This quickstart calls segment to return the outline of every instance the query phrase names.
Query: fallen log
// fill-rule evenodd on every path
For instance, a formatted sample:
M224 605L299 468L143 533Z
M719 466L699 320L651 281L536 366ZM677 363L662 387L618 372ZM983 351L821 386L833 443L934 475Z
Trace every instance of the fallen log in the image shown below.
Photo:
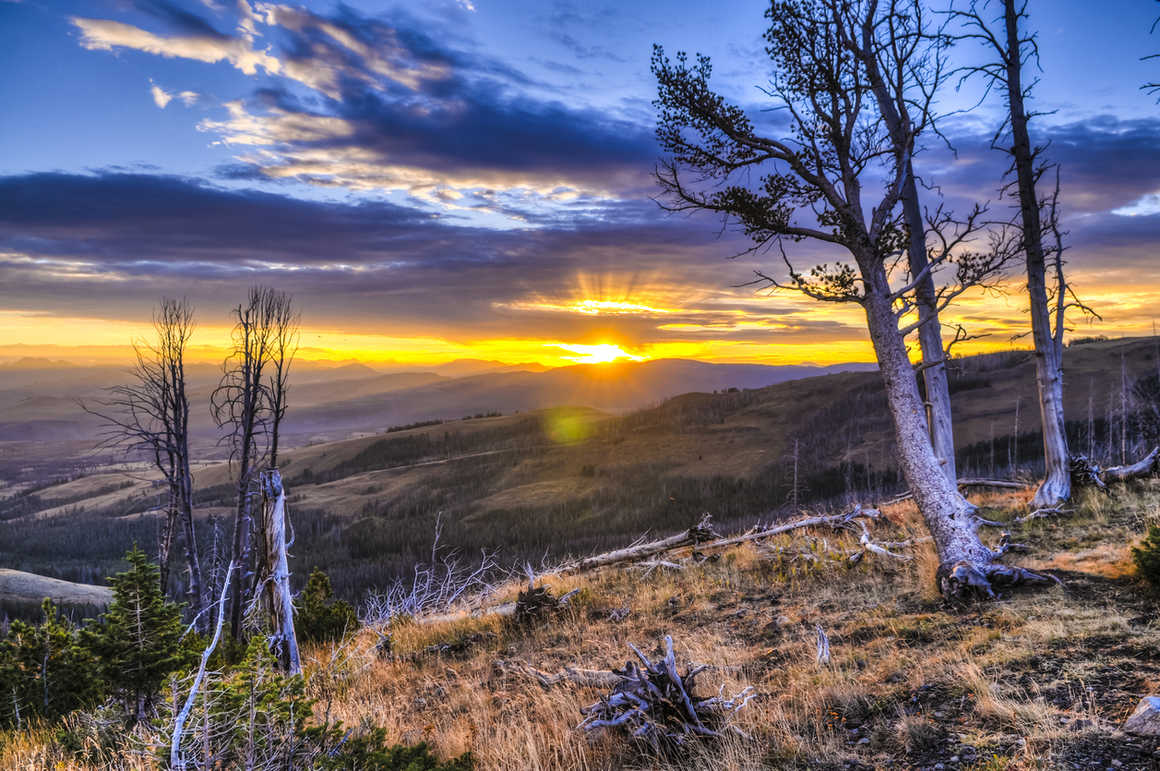
M1160 447L1155 447L1143 458L1135 463L1127 465L1110 467L1103 471L1103 479L1104 483L1125 481L1131 479L1153 475L1160 467Z
M582 572L620 563L637 561L679 548L698 545L721 537L711 529L711 516L706 512L698 524L681 533L656 541L644 543L635 543L627 547L582 559L570 566L566 566L562 572Z

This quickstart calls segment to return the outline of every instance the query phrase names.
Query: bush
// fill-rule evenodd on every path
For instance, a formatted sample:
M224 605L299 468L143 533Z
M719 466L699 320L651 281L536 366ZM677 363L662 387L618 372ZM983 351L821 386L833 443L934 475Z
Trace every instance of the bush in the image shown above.
M101 683L97 673L97 662L91 651L80 642L78 631L50 600L45 599L42 606L44 617L39 626L14 619L6 637L0 641L0 726L20 726L37 717L53 720L73 710L97 701L101 693Z
M384 729L375 727L348 738L335 754L327 756L318 768L330 771L471 771L474 767L472 756L468 753L443 763L433 754L425 743L412 746L397 744L388 746Z
M329 771L471 771L473 764L469 754L443 764L424 746L387 745L385 730L367 725L348 732L340 722L318 724L313 715L314 701L305 694L303 677L283 674L261 638L251 640L244 660L226 673L212 673L204 682L182 736L183 757L194 762L205 756L212 757L216 768L308 768ZM174 709L181 705L190 681L174 681L174 698L165 700L153 730L156 736L169 737L173 731ZM168 759L169 747L158 747L161 756Z
M300 595L295 617L295 629L300 641L313 642L327 642L341 639L344 635L355 630L358 624L357 615L353 607L347 602L334 599L330 579L323 571L315 568L310 575L306 586Z
M1152 525L1140 545L1132 549L1133 559L1136 565L1138 575L1150 584L1153 590L1160 592L1160 526Z

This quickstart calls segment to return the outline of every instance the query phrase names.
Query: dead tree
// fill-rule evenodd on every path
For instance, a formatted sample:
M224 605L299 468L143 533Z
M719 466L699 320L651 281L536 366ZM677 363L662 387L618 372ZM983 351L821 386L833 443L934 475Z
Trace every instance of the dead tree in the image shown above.
M252 554L254 497L257 493L257 474L269 454L273 417L267 373L278 346L279 322L289 301L284 293L265 287L252 287L246 302L234 308L233 349L223 365L223 375L211 398L212 411L218 426L228 431L222 440L230 444L230 462L236 473L235 504L232 543L232 558L238 565L238 575L233 587L231 601L231 637L240 638L246 598L251 594L255 572Z
M147 456L161 475L166 488L166 506L159 538L158 553L162 591L167 591L172 547L179 525L182 532L188 575L187 591L191 613L201 620L205 599L193 514L193 491L189 444L189 403L185 384L184 353L194 328L194 308L185 300L163 299L153 317L156 340L134 342L136 362L130 372L132 383L109 388L107 397L91 407L82 405L85 410L101 418L105 425L103 445L121 447L127 454ZM204 631L204 618L198 625Z
M1045 580L1024 570L997 563L997 554L980 541L976 509L960 494L932 448L916 376L904 340L922 324L902 318L915 306L914 291L925 275L909 276L899 287L895 267L908 249L905 224L898 212L907 171L896 154L875 101L865 66L849 53L843 19L827 11L827 3L775 2L767 13L770 25L766 35L773 73L767 92L790 126L776 137L759 131L747 114L710 89L711 62L703 55L692 65L683 53L672 62L657 45L651 66L658 83L658 137L669 157L658 166L657 178L663 192L662 206L673 212L707 211L720 215L726 223L738 223L755 244L750 251L777 248L789 277L759 273L759 279L776 288L792 289L820 302L855 303L863 309L891 411L900 466L934 540L941 563L938 572L939 588L946 596L991 596L991 584ZM1001 260L999 251L971 251L970 245L977 230L976 215L961 222L942 217L925 273L950 268L955 276L939 295L937 310L942 311L954 298L993 275ZM818 265L807 272L798 269L785 251L785 243L807 239L829 247L851 262ZM850 1L855 12L866 12L867 3ZM867 202L867 190L880 190L882 196Z
M272 469L260 475L263 498L263 516L262 527L266 572L261 578L259 585L270 627L270 646L283 670L291 674L300 674L301 666L294 624L293 604L288 563L288 547L286 501L281 475L277 469Z
M899 195L906 238L905 249L910 276L913 281L913 308L919 320L917 330L922 358L922 383L927 404L930 436L935 453L949 481L957 478L951 406L939 312L939 296L928 254L927 233L913 161L924 133L937 131L933 100L941 90L948 70L945 64L946 37L931 29L921 0L870 0L861 3L850 0L825 0L820 4L836 18L835 28L843 38L843 44L865 68L866 80L888 134L896 165L901 173Z
M294 309L291 295L276 293L271 299L274 306L272 310L273 344L270 358L267 390L269 395L270 433L269 466L275 470L278 466L279 441L281 425L286 413L290 369L298 349L300 334L300 313Z
M585 717L579 726L586 731L601 729L620 729L655 750L668 750L687 745L691 740L722 737L724 719L743 708L756 694L751 686L729 698L724 697L724 685L714 697L698 698L695 694L695 678L709 667L689 664L684 674L679 673L671 636L665 636L663 658L655 663L633 645L628 645L641 663L629 660L623 669L611 671L616 678L610 694L581 710Z
M1006 117L992 139L992 146L1011 156L1013 177L1002 190L1015 195L1019 204L1016 224L1026 267L1031 331L1034 347L1046 470L1045 479L1036 491L1032 506L1054 506L1071 498L1070 459L1064 414L1062 361L1065 311L1073 306L1089 312L1067 284L1063 268L1063 234L1059 227L1058 170L1054 197L1041 197L1038 186L1050 165L1044 161L1045 145L1032 145L1029 124L1039 114L1028 110L1027 103L1036 81L1024 82L1024 66L1039 56L1036 35L1021 28L1027 21L1027 0L972 0L964 8L952 9L949 16L963 26L955 37L981 44L990 61L963 69L964 77L981 76L989 90L998 89L1006 99ZM1054 274L1054 292L1048 289L1049 262ZM990 8L998 6L999 20L990 19Z

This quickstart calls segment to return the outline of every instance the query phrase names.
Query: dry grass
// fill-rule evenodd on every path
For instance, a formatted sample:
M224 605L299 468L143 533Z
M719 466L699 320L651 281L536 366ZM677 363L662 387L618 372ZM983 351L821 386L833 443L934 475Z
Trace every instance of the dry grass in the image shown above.
M1160 634L1153 602L1131 578L1125 549L1160 511L1160 485L1154 483L1110 498L1083 499L1069 519L1036 521L1013 529L1014 537L1034 547L1021 561L1038 569L1059 570L1068 587L1017 592L997 602L962 608L948 607L930 593L934 555L923 548L911 564L867 558L854 567L830 555L855 546L846 536L820 532L814 542L784 538L781 553L749 545L678 572L622 570L547 581L555 593L582 588L571 608L530 627L468 614L435 623L398 622L391 627L391 655L376 651L377 636L368 630L340 649L308 650L310 687L323 713L352 725L370 719L400 742L427 741L447 757L470 750L484 769L755 768L927 767L1009 769L1109 766L1116 759L1126 768L1150 768L1157 760L1113 731L1142 695L1160 689ZM730 693L752 684L760 694L734 721L748 735L699 746L675 759L660 759L637 750L619 734L586 736L576 730L580 707L598 699L600 690L567 683L544 687L509 664L518 661L552 673L566 666L603 670L624 665L630 641L650 654L665 634L673 634L679 659L714 665L699 681L707 688L723 684ZM10 739L0 752L2 767L48 767L56 762L43 731ZM978 499L997 518L1010 519L1026 510L1026 495L1006 494ZM920 530L914 508L902 504L887 510L890 539ZM832 663L820 667L814 657L814 624L822 624L831 639ZM492 600L509 599L518 588L514 583Z

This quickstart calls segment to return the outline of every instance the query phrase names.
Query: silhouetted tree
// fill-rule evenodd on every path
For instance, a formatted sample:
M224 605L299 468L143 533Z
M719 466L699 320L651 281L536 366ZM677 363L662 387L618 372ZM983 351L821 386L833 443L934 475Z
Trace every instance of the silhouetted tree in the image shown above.
M255 499L258 493L258 472L275 458L281 422L285 414L288 375L297 346L298 318L288 294L266 287L252 287L246 301L234 309L233 349L223 365L223 376L211 399L213 414L219 427L227 429L225 439L231 447L230 460L236 471L235 504L232 556L239 569L231 599L231 635L236 640L240 636L246 601L251 596L256 569L253 556Z
M183 530L190 608L203 628L204 589L193 516L193 484L189 443L189 402L186 389L184 355L195 326L193 306L186 300L163 299L153 317L156 341L139 341L134 344L136 363L131 371L132 383L109 388L109 396L94 407L82 406L105 423L104 446L117 446L129 454L146 454L161 474L167 489L167 501L158 546L159 581L163 591L167 588L171 550L178 523Z
M1024 81L1024 67L1039 56L1036 34L1026 30L1028 0L973 0L964 8L951 10L951 17L963 26L957 37L981 44L990 60L964 69L965 74L982 77L989 89L998 89L1005 97L1006 115L991 144L1011 157L1014 175L1003 191L1017 196L1018 214L1014 224L1020 234L1020 251L1024 254L1043 437L1046 474L1033 499L1034 506L1052 506L1071 497L1071 463L1064 416L1062 355L1066 311L1073 306L1090 312L1075 296L1064 277L1063 236L1059 221L1059 188L1058 169L1045 161L1046 146L1032 144L1029 126L1036 113L1028 110L1027 102L1037 80ZM1053 167L1056 173L1055 193L1044 198L1038 188L1044 174ZM1048 268L1052 268L1054 288L1048 288ZM990 8L997 8L998 20L989 19Z

